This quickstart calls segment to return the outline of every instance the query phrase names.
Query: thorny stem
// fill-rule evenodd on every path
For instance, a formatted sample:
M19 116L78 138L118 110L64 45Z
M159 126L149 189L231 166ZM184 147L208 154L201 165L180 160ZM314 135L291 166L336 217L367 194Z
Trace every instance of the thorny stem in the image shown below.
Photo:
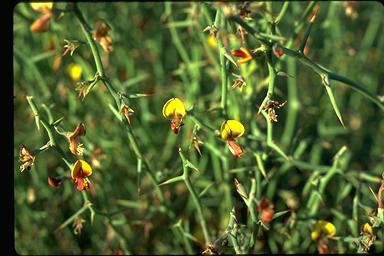
M44 146L44 150L50 147L58 153L69 169L72 169L72 165L70 160L61 148L57 143L55 138L53 134L53 130L52 125L48 124L46 120L41 116L39 120L47 132L49 138L49 142ZM93 223L95 213L93 207L92 209L92 204L89 200L86 192L81 190L84 204L83 207L79 210L56 229L57 231L63 228L73 221L75 218L87 209L89 209L91 214L91 223ZM32 96L27 96L27 100L34 114L40 116L39 110L36 105L34 101Z
M39 121L43 126L46 131L49 138L49 147L53 148L60 156L67 166L68 166L71 170L72 166L71 162L65 154L63 150L57 145L55 137L53 135L52 127L47 122L40 114L35 102L34 101L32 96L26 96L27 100L31 108L34 115L39 117Z
M376 97L371 93L365 89L361 83L354 81L350 79L334 73L317 64L310 59L302 53L298 51L292 50L278 44L276 45L283 50L288 56L293 57L297 59L302 63L307 66L311 68L322 77L326 77L330 80L340 81L349 86L369 99L377 105L384 111L384 104Z
M91 35L89 28L90 27L87 23L77 5L75 2L74 7L74 12L79 21L87 41L91 49L100 78L104 83L115 102L116 108L120 110L120 103L119 96L116 90L109 79L106 76L96 44ZM174 217L174 213L170 211L165 201L164 196L161 191L157 184L156 178L154 174L147 161L144 159L130 125L123 121L124 119L119 120L124 123L127 133L130 144L138 160L142 159L146 170L160 200L166 206L167 210L167 214L172 218Z
M355 90L379 106L380 109L384 111L384 104L376 97L371 93L365 89L364 90L365 86L360 83L339 75L332 72L317 64L310 59L301 52L287 48L276 42L275 45L276 46L284 51L284 53L291 57L293 57L297 59L305 65L309 66L311 68L322 77L325 77L329 79L342 82ZM261 34L243 21L240 17L236 16L231 16L227 18L234 21L240 25L262 43L270 47L274 44L259 35ZM311 2L311 6L308 6L308 12L312 9L315 2Z

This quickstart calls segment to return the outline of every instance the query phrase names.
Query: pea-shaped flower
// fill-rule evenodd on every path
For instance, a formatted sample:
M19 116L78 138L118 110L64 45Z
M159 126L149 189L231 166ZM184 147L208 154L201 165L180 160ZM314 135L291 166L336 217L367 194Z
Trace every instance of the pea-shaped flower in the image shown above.
M81 65L72 63L68 66L67 70L70 77L73 81L77 81L80 80L82 73L82 69Z
M241 122L240 122L236 120L228 120L223 122L220 128L220 134L222 139L227 141L229 148L233 155L237 156L235 157L240 157L244 152L244 151L241 146L236 143L235 138L237 138L243 135L245 130L245 129Z
M240 64L245 63L251 60L252 60L253 57L251 53L246 48L242 47L240 49L236 49L231 51L232 55L236 57L240 57L240 59L238 61Z
M30 3L31 6L34 10L42 13L42 16L41 16L33 22L30 28L32 32L44 32L48 30L50 25L51 18L53 14L53 9L52 11L53 6L53 2L48 2L46 3Z
M317 240L321 238L327 237L331 237L335 235L336 231L336 229L334 225L330 222L323 220L318 220L314 225L311 233L311 237L313 240Z
M92 169L90 165L85 161L81 160L77 160L73 166L71 173L72 180L74 180L77 185L77 189L80 190L85 190L89 189L90 182L88 178L86 178L92 174Z
M164 104L162 112L164 117L168 118L172 118L171 125L170 127L175 134L178 134L179 131L181 127L181 126L185 124L182 122L182 118L186 115L186 112L185 107L182 101L178 98L174 98L170 99Z

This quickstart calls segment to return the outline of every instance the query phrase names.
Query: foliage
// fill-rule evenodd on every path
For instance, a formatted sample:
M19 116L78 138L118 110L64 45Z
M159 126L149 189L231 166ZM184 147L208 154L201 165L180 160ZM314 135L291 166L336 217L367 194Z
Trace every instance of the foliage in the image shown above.
M21 254L183 254L249 253L384 252L382 192L384 188L384 118L383 55L384 44L383 7L379 2L254 2L249 3L189 2L161 3L117 2L113 3L61 3L35 10L27 3L18 3L14 9L13 43L14 95L14 158L15 250ZM172 109L164 117L163 105L172 98L177 98L182 115ZM86 167L76 167L77 184L72 180L75 161ZM235 130L227 120L237 120ZM319 221L328 227L316 230Z

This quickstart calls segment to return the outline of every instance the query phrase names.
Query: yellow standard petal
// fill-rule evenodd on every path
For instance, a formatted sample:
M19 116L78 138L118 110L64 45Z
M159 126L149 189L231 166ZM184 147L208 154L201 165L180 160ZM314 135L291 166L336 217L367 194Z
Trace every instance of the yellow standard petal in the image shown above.
M83 174L83 176L90 176L92 173L92 169L90 165L85 161L81 160L78 161L81 161L81 165Z
M74 165L72 169L71 174L72 179L81 178L82 178L85 176L90 176L92 173L92 169L90 165L86 162L83 160L77 160Z
M82 69L81 65L77 64L73 64L73 63L68 66L68 70L69 76L70 76L72 80L77 81L80 79L82 73Z
M311 233L311 236L312 240L317 240L319 236L319 232L317 230L313 230Z
M183 117L187 114L186 113L185 107L182 101L178 98L173 98L169 100L164 104L162 112L164 117L169 118L169 117L173 117L175 114L180 116Z
M212 34L208 36L208 44L213 48L217 48L217 43L214 35Z
M364 225L363 223L361 230L361 234L368 234L372 236L374 235L373 232L373 230L370 224L369 223L365 223Z
M327 221L323 220L320 220L315 223L313 230L311 234L311 238L314 240L318 239L320 237L331 237L335 235L336 231L336 230L335 226L331 223Z
M324 231L326 234L326 236L330 237L334 236L336 232L336 228L335 227L332 223L328 222L324 225Z
M240 122L236 120L228 120L223 122L220 128L220 131L221 137L223 140L232 139L242 136L245 130L245 129L241 122Z
M72 179L80 178L82 177L81 172L81 164L80 160L77 160L73 166L71 171L71 175Z
M51 10L53 6L53 2L38 3L34 2L36 3L30 3L32 9L34 9L36 11L42 12L44 13Z

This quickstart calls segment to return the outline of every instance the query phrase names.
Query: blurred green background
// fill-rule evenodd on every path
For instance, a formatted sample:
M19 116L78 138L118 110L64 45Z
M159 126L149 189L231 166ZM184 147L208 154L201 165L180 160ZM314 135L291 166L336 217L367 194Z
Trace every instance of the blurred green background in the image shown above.
M104 19L111 27L113 52L107 53L98 46L107 75L119 91L128 94L144 93L152 96L129 99L130 107L135 111L132 117L132 126L142 152L155 172L159 183L181 174L181 161L177 149L181 147L186 156L201 172L190 174L197 193L208 189L201 198L211 238L219 238L227 227L230 209L236 205L239 221L245 226L248 220L246 207L232 185L235 176L249 192L252 177L257 177L257 198L264 196L273 202L276 213L291 208L292 212L275 219L269 224L269 230L260 229L255 249L257 253L315 253L316 243L310 239L311 221L325 218L336 226L338 237L359 237L361 224L369 221L368 212L378 207L369 186L377 193L380 175L384 170L384 113L373 103L346 85L336 82L331 84L346 127L340 125L319 76L309 68L286 56L275 60L277 69L289 75L277 77L273 99L288 103L277 111L278 122L273 124L273 138L286 154L307 165L290 165L266 145L266 119L256 113L266 93L268 72L264 58L240 65L240 70L230 63L229 86L236 80L235 74L242 74L248 84L242 89L228 90L228 118L241 120L247 132L237 141L253 150L238 159L232 156L224 142L216 139L213 134L200 130L202 157L190 146L194 122L186 115L180 134L176 135L169 129L170 121L162 117L162 106L169 98L178 97L205 123L217 129L224 120L216 109L220 107L221 85L218 50L203 30L214 21L217 4L205 3L208 13L203 14L200 2L176 2L167 7L165 3L79 3L79 7L91 27L97 20ZM196 254L206 249L195 206L184 183L180 182L160 187L176 217L170 220L158 208L158 200L145 172L140 175L140 196L138 190L137 161L123 127L118 121L110 107L113 102L102 81L82 100L77 97L76 82L93 79L96 69L91 50L87 44L81 44L72 56L68 54L61 58L59 66L53 67L63 52L64 39L86 42L78 21L70 11L59 19L52 19L50 29L42 33L30 32L30 26L41 14L35 11L26 3L18 3L14 9L13 39L14 101L14 164L15 250L21 254L114 254L119 247L126 253L145 254L186 254L182 236L174 225L180 218L184 230L195 238L190 240ZM346 2L318 2L320 9L309 39L307 55L314 61L336 73L363 83L371 93L384 96L384 64L382 52L384 48L383 5L378 2L359 2L353 6L352 14L348 13ZM72 224L56 232L59 226L82 207L83 197L72 182L66 182L58 189L48 186L47 176L69 175L70 171L56 153L50 150L41 153L30 171L19 172L18 152L22 144L30 148L39 148L49 140L43 128L38 131L25 96L33 96L42 114L46 114L42 104L49 108L54 120L64 117L61 126L66 131L73 131L79 122L85 122L86 136L79 138L85 149L83 158L95 168L91 180L94 190L87 193L97 213L91 226L89 211L83 212L84 226L80 234L74 234ZM332 164L333 157L344 144L348 148L339 166L342 172L333 176L322 196L324 202L314 216L308 217L307 201L316 188L318 179L324 175ZM304 2L292 2L279 25L280 34L288 39L293 36L294 27L308 4ZM242 46L235 25L227 23L228 52ZM286 130L290 108L290 98L295 91L299 102L293 131ZM352 243L332 240L339 253L357 251ZM254 27L265 28L263 8L255 7L253 11L255 16ZM260 174L253 152L262 155L269 182ZM68 66L79 63L82 70L80 81L70 78ZM383 232L379 233L371 251L383 252ZM251 50L259 47L258 43L247 33L246 44ZM67 140L56 133L61 148L69 153ZM294 38L292 48L298 48L304 29ZM282 2L272 2L273 15L278 15ZM64 9L67 3L55 3L55 7ZM292 208L286 198L293 199L297 206ZM107 217L102 214L120 211ZM293 212L298 219L292 222Z

